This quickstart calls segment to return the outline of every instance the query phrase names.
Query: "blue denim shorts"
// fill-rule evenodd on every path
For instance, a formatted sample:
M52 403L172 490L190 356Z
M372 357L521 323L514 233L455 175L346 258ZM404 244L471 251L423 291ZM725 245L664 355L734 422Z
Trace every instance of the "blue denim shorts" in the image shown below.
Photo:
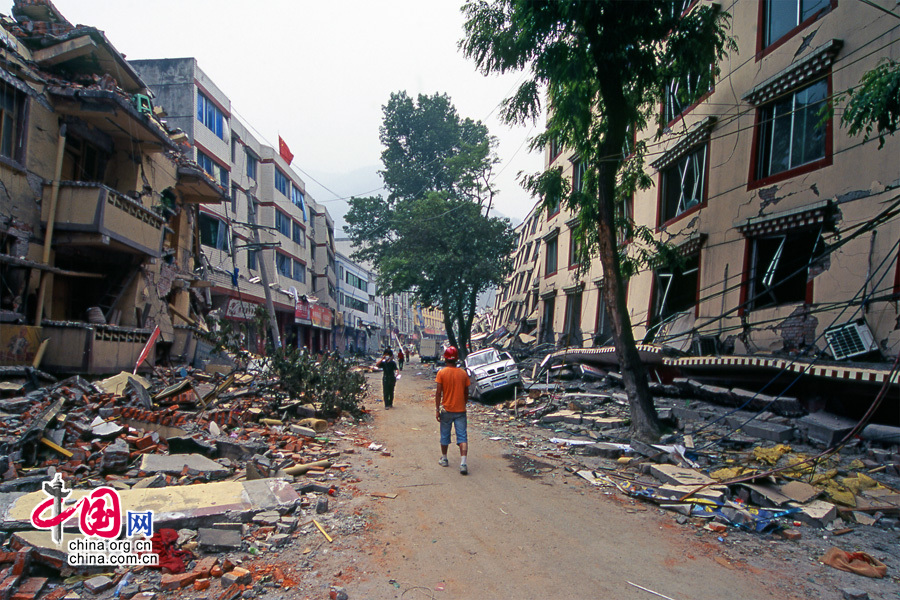
M442 410L440 424L440 445L449 445L451 441L451 427L455 427L456 432L457 444L467 443L467 412L448 412Z

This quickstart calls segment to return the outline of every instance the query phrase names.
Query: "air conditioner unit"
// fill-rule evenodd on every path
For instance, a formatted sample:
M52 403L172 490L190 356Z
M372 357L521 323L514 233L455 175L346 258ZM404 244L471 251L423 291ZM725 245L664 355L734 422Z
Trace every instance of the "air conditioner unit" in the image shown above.
M827 329L824 334L832 354L836 360L841 360L870 353L878 350L878 346L865 320L861 319L856 321Z

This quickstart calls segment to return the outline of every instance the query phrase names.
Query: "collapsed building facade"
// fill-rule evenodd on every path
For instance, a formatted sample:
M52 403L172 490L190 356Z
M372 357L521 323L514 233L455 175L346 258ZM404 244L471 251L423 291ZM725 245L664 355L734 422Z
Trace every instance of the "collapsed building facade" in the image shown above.
M857 85L862 74L886 58L897 60L899 51L895 23L876 8L843 2L760 2L740 0L731 7L731 34L738 46L720 63L721 73L713 79L705 69L686 80L669 82L660 109L666 132L657 140L655 123L634 136L647 144L645 169L654 186L636 192L625 209L636 224L649 227L658 239L676 246L683 259L679 266L651 265L627 281L627 303L636 339L648 345L640 348L646 360L701 376L744 378L753 368L775 372L783 367L775 357L790 357L793 370L836 380L882 382L885 369L826 364L841 360L876 362L895 357L900 349L900 251L900 219L896 212L900 182L900 137L888 137L880 150L878 141L850 135L840 122L840 109L823 120L821 110L832 98ZM514 272L500 293L495 307L497 324L511 331L506 343L536 340L561 347L602 349L612 343L607 313L600 292L605 278L598 258L579 266L574 239L575 216L558 199L549 211L540 201L520 226ZM575 190L580 189L585 166L572 152L554 145L547 148L545 167L561 169ZM664 359L659 351L661 345L677 351L682 358ZM699 4L685 1L685 11Z
M152 367L157 356L189 363L210 349L200 341L209 315L248 325L247 349L262 351L265 334L252 326L257 309L270 299L282 343L322 351L332 349L337 295L333 221L327 211L306 194L305 184L290 167L290 151L261 143L232 113L229 99L201 70L194 58L127 62L99 29L69 23L48 0L17 0L0 28L0 136L0 267L3 285L0 312L0 366L36 366L53 373L113 373L133 368L145 347L151 347L145 366Z
M0 153L0 238L2 242L2 364L32 364L37 357L43 369L71 372L115 372L132 366L158 326L160 350L186 355L195 341L190 316L194 265L195 206L221 203L227 194L195 164L181 153L177 133L169 131L153 106L147 86L100 30L70 23L48 2L22 2L13 4L13 18L4 17L0 31L0 97L2 101L2 149Z

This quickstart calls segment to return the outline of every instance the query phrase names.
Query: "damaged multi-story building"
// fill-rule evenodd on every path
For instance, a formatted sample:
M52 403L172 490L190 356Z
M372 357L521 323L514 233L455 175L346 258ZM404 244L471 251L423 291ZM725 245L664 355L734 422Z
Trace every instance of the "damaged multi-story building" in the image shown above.
M251 133L252 126L237 118L228 97L199 66L195 58L132 60L130 65L138 71L154 93L156 102L166 108L168 122L185 132L194 158L216 181L230 191L230 201L217 205L207 205L200 208L199 223L203 276L213 284L206 292L214 309L226 319L248 324L251 346L258 351L265 337L254 330L254 317L258 308L267 305L267 293L274 309L280 337L285 345L306 347L314 351L333 350L337 288L333 221L327 210L307 195L305 183L290 166L292 156L283 141L278 149L264 143Z
M636 192L626 208L636 224L649 227L659 239L676 246L683 259L677 266L651 265L627 281L627 303L636 339L648 345L640 349L646 360L698 377L738 380L789 370L817 380L809 395L834 393L836 381L882 381L887 371L874 365L847 364L893 359L900 351L900 219L896 211L900 190L900 136L889 136L880 150L878 138L866 142L840 124L842 95L883 59L900 59L896 21L874 6L840 0L738 0L729 6L731 35L737 46L719 65L721 73L713 78L709 67L700 67L692 77L668 83L660 110L665 132L657 139L655 123L634 135L648 146L646 170L654 186ZM498 321L512 333L531 335L562 347L604 348L612 342L601 290L605 278L598 258L580 270L573 240L574 215L556 200L549 211L539 202L518 229L515 271L498 296ZM553 144L545 153L545 168L558 168L578 190L586 167L572 152ZM661 346L690 356L663 360ZM700 2L685 0L683 10L693 10ZM823 109L837 97L833 113ZM894 3L880 2L889 11Z
M154 107L147 85L99 29L69 23L48 0L15 0L11 16L0 19L0 269L1 365L39 364L46 371L99 373L133 369L144 347L158 327L157 352L181 357L192 353L195 340L192 314L197 206L218 205L227 197L226 191L182 152L181 135L168 128ZM150 353L146 363L153 366L156 353Z

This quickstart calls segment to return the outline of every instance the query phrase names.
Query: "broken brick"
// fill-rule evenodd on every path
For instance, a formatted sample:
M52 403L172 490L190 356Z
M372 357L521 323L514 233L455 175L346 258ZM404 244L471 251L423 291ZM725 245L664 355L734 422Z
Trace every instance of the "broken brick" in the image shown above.
M210 557L205 557L199 560L193 571L193 572L198 574L198 577L205 578L209 577L212 569L218 564L218 558L214 556L208 556Z
M207 578L202 579L198 579L193 582L193 587L195 591L201 591L205 590L209 588L211 584L211 580Z
M195 572L176 574L163 574L160 583L160 589L164 591L176 590L192 584L198 578L198 574Z

